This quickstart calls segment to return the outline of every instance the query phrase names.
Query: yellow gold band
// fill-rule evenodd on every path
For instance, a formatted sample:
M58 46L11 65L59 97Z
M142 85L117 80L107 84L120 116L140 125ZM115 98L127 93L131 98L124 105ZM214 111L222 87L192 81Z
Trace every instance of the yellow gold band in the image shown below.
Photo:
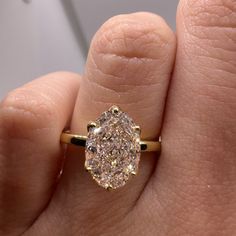
M76 134L73 134L68 131L64 132L63 132L60 139L62 143L69 144L71 144L79 146L85 147L86 142L87 138L87 136L80 135ZM161 150L161 142L159 141L151 141L141 140L140 143L141 148L141 152L160 152Z

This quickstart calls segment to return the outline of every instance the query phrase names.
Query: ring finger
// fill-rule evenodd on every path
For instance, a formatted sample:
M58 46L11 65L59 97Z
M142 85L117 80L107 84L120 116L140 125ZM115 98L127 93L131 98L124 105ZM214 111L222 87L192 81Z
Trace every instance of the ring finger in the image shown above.
M161 127L166 95L169 81L175 56L175 38L173 33L166 24L160 17L153 14L145 13L134 13L136 14L122 15L118 16L111 19L102 26L95 36L92 42L87 62L85 73L81 82L81 86L76 103L71 125L71 130L75 133L86 134L86 128L88 121L96 119L101 113L109 108L113 104L120 106L122 110L126 111L142 129L142 139L154 140L158 137ZM84 202L89 208L86 212L87 218L89 212L93 212L93 218L96 214L101 215L106 209L113 208L117 216L123 216L139 197L153 170L157 157L156 153L142 154L139 173L137 177L133 178L127 185L119 190L107 193L104 189L98 187L88 174L83 170L84 154L84 150L78 152L78 148L70 147L68 151L67 158L61 182L53 200L65 209L76 209L69 213L71 217L82 219L81 212L84 208Z

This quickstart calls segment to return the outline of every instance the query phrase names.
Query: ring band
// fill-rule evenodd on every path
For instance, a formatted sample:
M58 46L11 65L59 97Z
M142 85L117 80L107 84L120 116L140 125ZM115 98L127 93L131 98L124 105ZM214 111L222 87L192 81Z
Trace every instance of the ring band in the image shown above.
M77 146L86 147L86 144L87 136L75 134L70 133L70 131L64 131L61 136L61 142L67 144L72 144ZM140 143L141 152L160 152L161 148L161 142L159 141L149 141L141 140Z
M140 159L141 152L161 152L161 140L157 141L151 141L141 140L141 128L135 124L132 118L131 118L117 106L113 105L110 109L102 113L100 117L94 122L88 122L87 129L88 133L87 136L70 133L70 131L66 131L61 134L61 141L62 143L85 147L85 169L90 173L92 177L98 184L100 186L106 189L114 189L119 188L125 185L129 179L131 175L136 175L138 171L138 167Z

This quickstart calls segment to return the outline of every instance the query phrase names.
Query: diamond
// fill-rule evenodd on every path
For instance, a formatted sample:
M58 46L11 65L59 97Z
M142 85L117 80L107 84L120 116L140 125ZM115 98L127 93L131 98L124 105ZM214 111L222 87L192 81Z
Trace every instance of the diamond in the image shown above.
M130 117L116 106L112 106L108 111L103 112L99 118L95 121L96 127L88 130L88 136L86 142L86 148L85 152L86 158L85 163L85 167L90 173L95 181L101 186L107 189L115 189L124 186L132 175L137 173L140 156L140 130L136 128L138 127Z

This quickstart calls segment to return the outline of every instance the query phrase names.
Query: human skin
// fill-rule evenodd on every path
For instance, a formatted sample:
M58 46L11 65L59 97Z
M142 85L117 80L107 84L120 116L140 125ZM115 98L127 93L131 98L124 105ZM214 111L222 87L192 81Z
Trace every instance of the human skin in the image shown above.
M25 236L126 235L165 236L206 235L213 236L236 235L236 28L236 5L234 0L181 0L177 12L177 31L175 35L161 17L148 13L139 13L116 16L106 22L98 31L92 41L84 74L82 76L66 72L58 72L44 76L10 92L0 105L0 235L9 236L21 235ZM88 121L94 120L113 104L118 105L125 111L142 127L142 139L155 140L161 133L162 139L162 152L160 156L155 153L142 154L138 175L130 180L125 187L109 192L96 185L89 174L84 171L84 149L70 146L64 156L64 150L60 143L60 134L64 128L70 127L73 132L85 134ZM59 172L63 165L63 174L58 178Z

